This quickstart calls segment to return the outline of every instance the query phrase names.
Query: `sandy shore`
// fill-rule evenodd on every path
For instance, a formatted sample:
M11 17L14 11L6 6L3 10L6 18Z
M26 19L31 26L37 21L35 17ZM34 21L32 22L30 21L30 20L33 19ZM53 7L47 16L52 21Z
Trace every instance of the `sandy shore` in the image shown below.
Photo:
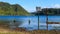
M56 31L52 30L50 31L44 30L40 30L28 31L13 31L6 29L1 29L0 27L0 34L60 34L60 31Z
M17 30L11 30L7 28L6 30L5 28L2 27L0 27L0 34L60 34L60 31L55 31L55 30L47 31L47 30L34 30L34 31L25 31L25 30L22 30L22 29L18 31ZM22 31L21 31L22 30Z

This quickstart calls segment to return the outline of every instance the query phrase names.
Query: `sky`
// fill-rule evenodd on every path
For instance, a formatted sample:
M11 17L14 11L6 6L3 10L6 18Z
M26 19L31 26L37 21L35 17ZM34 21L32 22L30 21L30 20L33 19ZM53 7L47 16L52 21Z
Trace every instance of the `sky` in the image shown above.
M60 0L0 0L0 2L6 2L12 4L19 4L20 5L29 12L33 12L36 11L36 6L43 8L60 8Z

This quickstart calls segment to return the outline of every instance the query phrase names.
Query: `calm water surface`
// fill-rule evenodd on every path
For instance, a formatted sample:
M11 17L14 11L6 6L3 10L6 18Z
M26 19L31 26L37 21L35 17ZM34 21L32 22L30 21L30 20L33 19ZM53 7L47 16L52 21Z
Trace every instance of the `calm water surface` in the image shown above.
M38 26L38 16L0 16L0 20L10 20L11 21L15 19L19 21L21 21L19 20L23 21L23 24L18 27L26 27L27 30L35 30L33 29L37 30ZM40 25L40 29L46 29L46 16L41 16L39 17L40 21L39 19ZM52 22L50 21L55 22L60 22L60 16L48 16L48 21L49 21ZM55 28L52 26L59 26L60 24L49 24L48 27L49 25L49 30ZM29 26L28 20L29 21L30 20L31 21Z

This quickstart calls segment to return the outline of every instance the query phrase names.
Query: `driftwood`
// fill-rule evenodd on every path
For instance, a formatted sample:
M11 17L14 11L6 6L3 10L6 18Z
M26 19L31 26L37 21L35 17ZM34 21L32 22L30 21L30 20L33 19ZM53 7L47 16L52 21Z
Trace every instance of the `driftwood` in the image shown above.
M26 28L15 28L16 31L26 31Z
M46 22L49 24L60 24L60 22Z

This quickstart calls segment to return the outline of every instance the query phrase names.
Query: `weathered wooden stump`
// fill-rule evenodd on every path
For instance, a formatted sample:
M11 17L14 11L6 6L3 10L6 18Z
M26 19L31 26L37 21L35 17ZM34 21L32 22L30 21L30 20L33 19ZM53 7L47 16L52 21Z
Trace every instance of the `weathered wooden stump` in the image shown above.
M14 30L19 31L26 31L26 29L24 28L17 28Z
M60 22L48 22L48 24L60 24Z

